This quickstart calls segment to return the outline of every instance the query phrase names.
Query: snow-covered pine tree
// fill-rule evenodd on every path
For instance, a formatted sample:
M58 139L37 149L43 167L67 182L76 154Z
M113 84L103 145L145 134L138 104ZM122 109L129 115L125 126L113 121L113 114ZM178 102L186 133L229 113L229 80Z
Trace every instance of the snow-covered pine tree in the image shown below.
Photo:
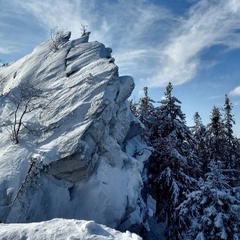
M228 95L225 95L225 102L223 107L224 113L224 130L225 136L224 157L224 168L226 169L226 173L227 175L230 179L230 184L233 186L239 186L240 182L240 176L239 178L240 168L240 145L238 140L233 134L233 124L235 124L232 113L232 104L229 99Z
M142 138L146 143L150 144L149 142L149 138L151 134L152 129L154 120L154 105L153 107L154 100L151 99L148 95L148 87L144 87L143 89L144 93L144 97L140 98L139 102L137 105L136 111L136 115L146 128L144 132L142 134Z
M210 122L208 125L208 137L207 141L208 153L206 157L209 159L209 163L212 159L216 162L219 160L221 160L224 154L224 149L226 144L224 130L224 123L223 125L222 115L219 108L215 106L214 106L211 112L210 118Z
M194 152L194 148L195 140L189 129L185 124L185 116L181 110L180 102L176 97L172 96L172 91L173 87L170 82L166 88L165 97L161 102L160 100L161 106L155 108L155 114L154 131L151 133L150 140L155 150L149 160L149 185L153 196L156 200L156 214L159 221L163 221L167 224L166 236L170 239L175 238L178 234L178 228L175 217L175 209L185 198L187 194L195 189L196 185L196 181L194 177L199 170L198 159Z
M154 101L154 100L151 99L148 94L148 87L143 87L144 97L140 98L138 105L137 111L137 115L139 118L143 123L148 123L149 121L149 115L151 115L153 111L154 107L153 105Z
M233 107L227 94L225 96L225 102L223 107L224 111L224 125L226 137L230 145L232 140L234 138L233 133L233 124L235 124L232 113L232 109Z
M205 240L212 239L210 240L231 239L236 240L240 239L240 201L237 196L237 192L229 186L221 168L221 163L219 160L216 164L213 160L210 165L210 171L206 176L206 182L202 182L199 190L193 192L188 195L186 200L177 208L178 216L178 221L179 227L182 231L180 235L182 240L183 238L188 240L193 239Z
M193 118L195 125L191 128L192 132L195 137L195 138L199 139L201 138L203 134L201 133L205 132L205 126L203 125L201 117L198 112L195 112L194 116L193 117Z
M208 171L208 160L206 156L208 155L208 150L206 142L207 134L207 130L205 126L203 125L202 120L198 112L195 112L193 119L195 124L191 129L193 135L198 142L194 146L194 147L196 154L201 162L202 166L201 177L203 177L205 173L209 172Z

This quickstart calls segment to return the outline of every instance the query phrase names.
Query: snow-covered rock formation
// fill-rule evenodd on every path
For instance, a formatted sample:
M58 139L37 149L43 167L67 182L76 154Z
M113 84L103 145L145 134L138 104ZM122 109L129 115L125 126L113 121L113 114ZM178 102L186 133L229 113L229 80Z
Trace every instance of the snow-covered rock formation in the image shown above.
M147 159L149 153L136 135L140 132L140 125L130 112L127 100L135 86L132 78L128 76L119 76L118 69L111 55L111 49L98 42L88 42L88 35L75 40L63 42L58 51L51 51L52 39L35 48L33 52L16 62L0 67L0 123L0 220L10 223L41 221L57 218L70 218L92 220L108 226L125 230L131 225L141 223L144 217L145 211L140 192L142 185L141 173L143 161Z

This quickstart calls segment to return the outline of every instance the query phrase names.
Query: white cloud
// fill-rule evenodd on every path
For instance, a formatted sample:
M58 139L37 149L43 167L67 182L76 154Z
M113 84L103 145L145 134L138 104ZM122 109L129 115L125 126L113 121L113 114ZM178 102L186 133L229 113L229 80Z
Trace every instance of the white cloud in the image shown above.
M212 100L215 99L222 99L224 97L221 95L217 95L215 96L211 96L207 98L210 99Z
M18 51L14 48L16 47L9 46L7 47L0 47L0 54L8 54Z
M128 39L133 39L138 40L142 38L144 34L150 33L154 23L162 19L169 18L170 15L168 11L163 8L150 4L145 0L141 0L136 4L135 2L122 0L105 2L101 1L67 0L50 0L40 1L30 0L23 2L15 0L15 4L32 14L46 30L50 31L50 29L57 26L60 28L67 30L71 30L75 36L80 32L81 24L86 24L93 31L92 35L101 41L104 40L109 41L116 40L116 36L123 35L117 41L121 43L129 43Z
M45 30L46 37L50 37L50 30L57 25L60 29L71 30L73 39L81 35L81 24L88 25L88 29L92 32L90 36L90 40L96 40L101 42L108 46L113 48L113 55L116 59L116 63L123 74L130 74L134 76L136 81L140 79L146 79L144 85L149 85L153 87L166 86L169 81L176 85L182 84L193 79L198 73L202 67L206 69L206 63L202 61L201 54L206 51L211 47L217 45L222 45L226 46L230 49L240 48L240 36L237 30L240 25L240 1L236 0L201 0L191 7L185 17L178 18L165 8L158 3L152 3L147 0L131 1L120 0L112 1L102 1L94 0L90 1L80 0L47 0L41 1L31 0L23 1L13 0L9 9L13 9L20 19L24 17L31 17L29 24L35 19L35 24L38 23L38 26L32 26L32 29L40 28ZM29 42L34 36L28 35L27 41ZM216 59L210 59L211 64L216 63ZM139 85L143 84L140 80Z
M116 1L109 1L59 0L57 3L53 0L38 1L30 0L23 2L15 0L15 4L20 6L20 11L27 11L37 19L39 24L48 32L50 38L50 29L57 26L61 29L67 30L71 30L73 39L80 36L80 32L81 24L86 24L91 32L90 40L96 40L101 42L108 46L113 48L113 55L116 59L116 61L123 73L136 74L140 73L151 74L156 71L154 69L157 53L164 40L164 31L167 32L167 28L163 26L168 22L168 28L174 16L165 8L158 5L149 3L147 0L131 1L120 0Z
M230 91L229 95L234 96L240 96L240 86L237 87L231 91Z
M217 45L223 45L233 49L240 47L240 37L236 30L239 29L240 23L240 1L232 0L224 1L226 0L214 0L210 1L206 0L201 0L189 10L187 18L179 20L179 25L173 32L168 44L165 47L161 53L161 59L158 74L154 78L151 83L152 86L165 86L170 80L175 85L181 84L191 80L195 77L202 63L201 60L201 53L211 47Z
M23 2L14 0L16 5L20 6L20 11L26 11L32 15L37 19L39 24L50 34L50 31L52 28L59 27L60 29L69 30L70 27L74 34L79 34L81 26L81 24L86 24L86 20L82 17L85 13L85 8L83 5L83 1L71 0L73 1L57 0L59 1L52 0L40 1L30 0Z

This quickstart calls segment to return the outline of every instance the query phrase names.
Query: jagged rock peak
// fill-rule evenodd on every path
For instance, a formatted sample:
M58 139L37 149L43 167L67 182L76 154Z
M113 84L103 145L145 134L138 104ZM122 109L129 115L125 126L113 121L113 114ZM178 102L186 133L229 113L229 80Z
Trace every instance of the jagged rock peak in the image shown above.
M142 185L141 172L143 161L147 159L149 152L137 136L140 132L139 128L131 127L137 125L138 121L130 112L127 99L130 95L134 87L134 82L131 76L119 76L118 69L111 55L112 50L97 42L88 42L88 35L69 41L70 33L63 35L66 41L62 41L57 50L52 51L52 38L34 49L32 53L15 62L0 68L2 94L0 99L2 124L0 135L1 139L0 152L0 196L0 219L7 222L20 222L43 221L58 217L91 220L113 227L119 227L126 228L133 224L140 223L144 216L144 210L138 205L141 200L140 192ZM19 144L14 144L12 140L16 142L17 136Z

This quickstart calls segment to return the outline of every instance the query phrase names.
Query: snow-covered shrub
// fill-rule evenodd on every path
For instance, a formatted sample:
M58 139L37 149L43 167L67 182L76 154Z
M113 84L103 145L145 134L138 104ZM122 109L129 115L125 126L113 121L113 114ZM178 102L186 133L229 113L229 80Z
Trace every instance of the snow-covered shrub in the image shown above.
M87 36L90 35L90 31L87 31L87 27L89 26L85 25L82 24L81 27L82 36L81 34L82 38L83 36Z
M186 239L239 239L240 235L240 201L236 197L233 191L228 189L221 190L217 189L210 189L209 186L203 186L200 190L190 193L187 198L178 208L178 223L181 230L182 228L182 237L186 234Z
M193 192L188 195L186 200L177 208L178 214L178 223L179 227L182 231L182 235L187 235L186 239L239 239L240 235L240 202L238 189L233 189L228 185L225 177L222 172L220 161L217 164L211 163L210 172L206 174L207 178L206 182L202 182L199 190Z
M55 52L59 50L61 46L65 41L64 40L66 37L66 35L63 30L58 30L58 28L55 28L51 29L51 39L52 43L51 46L51 50Z
M43 105L40 99L42 99L41 96L42 90L38 89L30 84L28 85L22 84L16 88L12 89L7 96L8 100L14 105L14 112L11 117L12 126L11 133L11 140L17 144L19 143L19 139L20 131L23 126L27 128L26 123L25 125L23 121L26 115L35 110L41 108L43 108Z

